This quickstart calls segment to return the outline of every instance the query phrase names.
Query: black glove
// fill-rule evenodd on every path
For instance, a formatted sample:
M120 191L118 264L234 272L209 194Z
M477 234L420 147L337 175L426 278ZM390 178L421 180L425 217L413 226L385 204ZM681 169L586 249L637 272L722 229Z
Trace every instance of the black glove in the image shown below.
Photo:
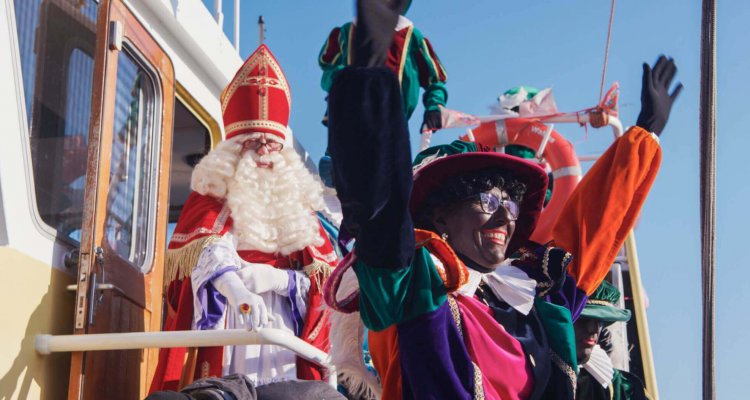
M441 114L440 110L434 110L432 111L425 111L421 128L420 132L430 131L434 131L438 130L442 128L442 121Z
M400 14L407 5L405 0L357 0L357 20L354 35L353 58L353 66L374 67L384 65L388 50L391 45L398 20Z
M641 98L642 107L637 122L638 126L656 134L660 135L666 125L672 105L682 89L683 85L679 82L670 96L669 92L669 88L673 79L677 72L677 68L673 59L660 55L652 70L648 64L643 63L643 78Z

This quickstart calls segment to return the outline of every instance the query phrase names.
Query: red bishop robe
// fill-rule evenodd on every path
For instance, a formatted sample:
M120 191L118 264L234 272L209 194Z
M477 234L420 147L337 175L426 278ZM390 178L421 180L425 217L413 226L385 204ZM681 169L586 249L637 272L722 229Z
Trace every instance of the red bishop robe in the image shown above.
M192 192L184 206L168 248L165 270L166 294L166 316L163 331L191 330L194 312L191 273L203 249L230 231L232 224L229 209L222 200ZM325 240L324 245L306 247L287 256L256 251L239 251L238 255L247 262L268 264L277 268L307 271L311 281L308 297L307 310L300 338L325 352L329 350L327 314L322 307L323 302L321 289L326 277L337 263L337 258L332 245L327 238L323 227L319 225L320 234ZM155 375L151 383L150 392L161 390L178 390L185 365L187 348L161 348ZM194 371L189 375L194 379L210 376L222 376L223 346L198 348ZM296 362L297 378L307 380L324 380L324 371L318 366L298 357Z

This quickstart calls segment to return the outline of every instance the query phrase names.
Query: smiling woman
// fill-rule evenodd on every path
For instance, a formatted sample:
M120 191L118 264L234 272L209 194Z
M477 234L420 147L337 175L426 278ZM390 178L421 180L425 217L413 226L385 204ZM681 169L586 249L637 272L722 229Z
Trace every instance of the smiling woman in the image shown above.
M441 235L460 254L470 259L486 272L490 272L504 260L508 242L513 235L520 211L519 206L526 188L525 184L514 177L506 171L495 169L487 169L452 178L442 187L436 190L428 199L427 203L418 214L416 227L433 231Z

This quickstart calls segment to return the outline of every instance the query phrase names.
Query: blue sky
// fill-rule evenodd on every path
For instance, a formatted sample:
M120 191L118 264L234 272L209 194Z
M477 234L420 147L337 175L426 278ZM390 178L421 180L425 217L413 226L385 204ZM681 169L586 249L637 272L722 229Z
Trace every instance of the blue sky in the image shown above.
M659 176L645 205L636 231L644 285L650 300L648 315L656 370L661 399L699 399L701 395L701 317L698 128L699 82L700 2L696 0L617 1L607 77L608 84L616 80L621 84L621 119L626 126L635 122L640 106L641 62L653 62L661 52L674 57L680 70L677 77L685 86L662 137L663 161ZM473 0L469 1L415 0L408 15L432 42L448 73L449 107L483 115L500 92L519 84L553 88L560 110L572 111L597 104L610 2L600 0L530 1ZM744 202L750 197L750 184L741 169L750 145L750 114L745 107L750 86L746 71L750 71L750 5L740 0L719 1L718 24L718 179L716 305L716 342L717 396L723 399L746 398L745 373L750 350L746 343L750 317L735 305L747 302L750 284L744 269L745 230L750 221ZM319 50L330 29L353 18L352 0L278 1L259 2L246 0L242 2L241 55L246 58L258 44L256 18L262 13L267 23L266 41L281 63L291 84L293 101L291 121L295 134L316 160L325 149L326 131L320 123L325 107L317 60ZM601 153L613 139L609 130L589 130L588 137L575 125L557 125L557 129L575 143L578 154ZM232 37L232 1L224 0L227 36ZM416 144L422 109L417 110L411 120L412 140ZM435 135L433 143L453 141L460 132L445 131ZM212 11L213 0L203 0Z

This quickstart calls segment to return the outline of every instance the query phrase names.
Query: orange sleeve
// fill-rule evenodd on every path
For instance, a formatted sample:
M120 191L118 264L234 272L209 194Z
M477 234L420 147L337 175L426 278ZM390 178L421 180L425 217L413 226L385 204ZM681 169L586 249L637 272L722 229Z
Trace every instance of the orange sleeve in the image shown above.
M661 160L661 150L656 136L635 125L614 142L592 167L579 184L565 205L553 229L555 244L573 254L573 260L568 268L569 274L575 278L580 289L590 295L597 288L608 272L627 236L633 227L643 204L658 172Z
M402 389L400 360L398 349L398 335L395 324L386 329L378 332L372 330L368 330L368 345L373 364L379 375L383 391L381 398L384 399L401 400L402 396Z

